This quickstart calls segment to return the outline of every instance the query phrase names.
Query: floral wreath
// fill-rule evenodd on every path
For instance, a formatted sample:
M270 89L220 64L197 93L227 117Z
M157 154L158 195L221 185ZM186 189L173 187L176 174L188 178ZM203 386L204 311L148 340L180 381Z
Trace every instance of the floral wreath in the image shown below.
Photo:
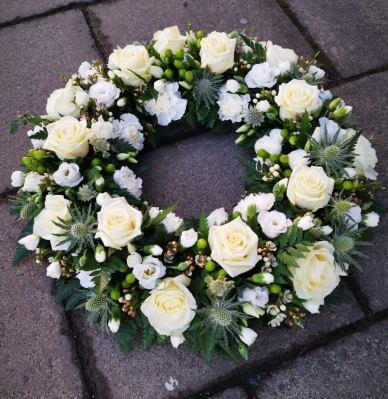
M184 37L175 26L155 33L151 44L143 45L138 43L114 50L107 64L83 62L78 72L67 79L66 87L54 91L48 98L45 117L31 113L19 116L11 125L11 134L28 121L36 126L27 133L34 147L21 160L25 170L12 172L12 185L19 188L11 213L28 220L19 238L14 265L34 252L39 264L48 259L47 275L57 280L57 301L66 300L66 309L82 308L90 321L99 320L103 328L113 332L123 353L127 353L137 328L143 329L144 347L170 340L175 349L183 342L203 352L210 363L214 352L236 360L233 345L246 360L249 346L255 341L257 328L300 325L307 313L317 313L326 300L343 296L336 289L341 277L359 265L354 256L364 256L360 250L372 238L367 228L377 226L382 208L373 199L372 188L380 188L374 168L378 160L369 140L356 129L351 106L319 87L325 71L315 66L316 61L299 58L294 51L238 33L193 32L190 25ZM246 193L230 215L222 207L206 215L203 211L198 220L183 220L173 213L176 203L164 211L141 200L142 179L138 176L146 169L138 166L136 156L143 149L145 138L154 148L159 138L174 121L183 121L193 127L202 126L219 132L235 130L239 136L235 143L255 153L253 161L239 160L247 170Z

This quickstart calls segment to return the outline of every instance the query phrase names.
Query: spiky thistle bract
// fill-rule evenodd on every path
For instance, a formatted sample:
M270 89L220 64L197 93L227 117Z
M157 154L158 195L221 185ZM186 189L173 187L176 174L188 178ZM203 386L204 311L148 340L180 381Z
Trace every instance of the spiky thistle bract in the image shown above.
M217 75L212 72L208 67L204 68L201 68L196 74L195 78L192 83L192 93L195 100L197 109L198 109L202 102L204 103L208 109L218 100L219 96L219 91L223 83L222 75Z

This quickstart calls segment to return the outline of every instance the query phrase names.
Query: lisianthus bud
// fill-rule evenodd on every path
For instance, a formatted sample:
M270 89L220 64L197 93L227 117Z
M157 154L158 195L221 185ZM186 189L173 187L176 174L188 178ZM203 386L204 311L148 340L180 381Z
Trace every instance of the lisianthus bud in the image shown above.
M133 244L129 243L128 242L127 247L128 253L131 254L135 252L136 252L136 248Z
M246 124L244 125L243 125L235 131L237 132L235 133L243 133L248 131L249 129L250 131L250 125Z
M247 212L246 213L248 218L251 218L255 216L257 211L257 208L255 204L250 204L247 209Z
M328 107L331 111L335 110L340 103L341 103L342 99L340 98L335 98L337 99L332 100L329 105Z
M127 153L119 153L116 155L116 159L120 161L123 161L127 159L130 155Z
M352 111L353 107L349 106L343 106L333 111L333 115L337 117L339 117L344 116L348 114Z
M273 189L273 194L274 194L277 201L281 201L282 200L287 188L288 182L288 180L289 179L285 178L276 183Z
M248 349L246 345L243 343L244 342L238 341L238 350L241 356L246 360L248 360Z
M97 245L95 252L95 258L98 263L101 263L105 261L106 259L106 253L105 249L101 244Z
M84 255L80 257L79 261L79 265L82 267L86 264L87 260L87 257Z
M161 279L157 279L155 283L155 289L160 290L161 290L165 289L166 283Z
M117 101L117 106L122 107L124 107L127 103L127 99L125 98L119 98Z
M273 282L274 282L274 277L272 274L263 272L261 273L253 274L252 279L255 283L264 284L269 284Z
M241 134L237 139L236 141L235 139L235 143L238 144L244 141L247 137L247 135L245 134Z
M251 316L258 318L266 313L265 312L261 307L255 307L250 303L246 303L246 304L242 306L242 308L243 312Z
M59 279L61 276L61 267L58 261L54 261L56 262L52 262L47 268L47 270L46 275L52 278L54 278Z
M332 233L333 229L331 226L326 225L321 227L323 234L328 235Z
M127 265L129 268L133 268L135 265L143 263L142 262L142 258L140 254L136 252L132 252L127 258Z
M148 245L143 248L143 249L146 254L154 256L158 256L162 254L163 253L163 249L160 246L156 245Z
M108 326L112 333L117 333L117 332L119 329L120 323L120 319L116 320L113 319L108 322Z
M103 191L105 181L103 177L101 175L100 177L96 179L95 184L96 190L100 192Z
M179 81L179 83L178 81L179 85L188 90L189 90L193 87L190 84L184 81Z
M40 238L39 236L35 234L32 234L25 237L24 237L18 241L19 244L24 245L27 250L35 250L39 244Z

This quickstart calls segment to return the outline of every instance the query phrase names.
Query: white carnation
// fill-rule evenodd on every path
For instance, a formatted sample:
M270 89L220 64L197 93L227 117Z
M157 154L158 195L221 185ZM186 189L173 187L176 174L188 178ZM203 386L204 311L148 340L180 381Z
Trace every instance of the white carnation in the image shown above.
M267 287L262 287L258 286L260 287L256 287L253 289L249 288L245 288L243 292L243 296L242 298L238 298L238 301L249 302L254 306L255 310L257 310L257 307L263 307L268 303L269 299L269 291Z
M207 218L207 222L209 227L214 226L214 225L219 226L223 223L228 219L228 214L225 210L224 207L214 210Z
M141 130L143 130L143 126L140 124L139 120L135 115L128 113L121 115L120 120L113 120L113 131L112 138L120 138L127 142L135 148L137 153L143 149L144 145L144 136Z
M111 138L112 136L113 131L113 127L112 123L104 121L103 117L101 116L100 116L97 121L92 123L91 128L93 135L90 141L92 143L97 139L103 139L107 140Z
M242 95L236 94L232 94L228 93L225 85L221 87L219 101L216 102L219 106L219 117L222 121L229 120L233 122L241 122L243 115L247 110L249 105L250 98L249 94Z
M132 195L139 200L142 192L142 179L136 176L132 170L127 167L122 167L121 169L114 172L113 178L115 183L121 188L125 189Z
M44 176L41 175L37 172L29 172L25 177L24 186L23 184L22 190L26 190L26 191L38 193L40 190L39 186L42 181L41 180Z

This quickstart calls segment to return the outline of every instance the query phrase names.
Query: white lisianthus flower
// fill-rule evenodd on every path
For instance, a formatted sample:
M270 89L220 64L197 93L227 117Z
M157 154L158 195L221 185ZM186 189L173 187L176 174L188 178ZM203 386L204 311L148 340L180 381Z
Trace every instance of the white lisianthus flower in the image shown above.
M233 210L235 212L240 212L243 220L247 220L247 210L250 205L256 205L256 213L266 210L270 210L273 206L275 202L275 198L274 194L270 193L261 193L257 194L253 193L247 196L239 202Z
M360 223L362 219L361 210L360 206L358 205L353 205L349 211L345 214L346 221L348 226L354 226L353 229L358 229L358 223Z
M228 214L225 210L224 207L222 207L215 210L209 214L207 218L207 222L209 227L214 225L218 226L225 222L228 218Z
M105 262L107 255L107 254L104 247L102 245L98 244L95 251L95 260L99 263Z
M181 245L186 248L190 248L191 247L197 242L198 238L198 234L193 228L189 230L187 230L182 232L181 237Z
M90 87L89 92L90 97L96 100L96 104L99 105L105 104L108 108L112 106L117 98L120 96L120 91L113 83L109 81L100 80L94 84Z
M277 80L276 76L280 74L279 68L275 67L270 67L269 62L265 62L261 64L255 64L248 73L245 77L245 82L249 88L263 88L261 87L272 88L276 84Z
M291 279L296 293L299 298L307 301L302 305L312 313L319 313L319 306L324 304L324 298L332 292L336 288L340 281L340 276L345 274L335 262L334 255L334 247L327 241L320 241L315 243L313 247L309 247L310 252L304 254L306 258L296 258L295 260L300 268L289 268L293 276Z
M236 39L230 39L225 32L220 33L220 32L213 31L206 37L202 39L201 44L200 56L201 58L201 67L204 68L208 66L214 74L221 74L233 66L234 60L234 52L236 44Z
M290 49L286 49L281 47L277 45L273 45L272 41L267 41L265 48L266 50L266 61L270 67L275 67L279 68L281 73L288 72L291 68L291 64L297 64L298 57L294 51Z
M147 49L142 45L128 45L123 49L119 47L110 54L108 62L108 67L119 77L123 80L124 84L137 87L143 84L143 81L136 76L133 72L140 76L148 82L152 79L152 75L150 72L151 67L155 59L154 57L149 57Z
M292 170L297 166L302 164L303 165L308 165L310 161L310 158L306 157L308 153L302 149L298 149L293 151L288 154L288 161L289 165Z
M292 221L286 218L286 215L280 212L274 210L270 212L266 211L261 211L258 216L258 222L260 225L264 234L269 238L274 238L287 231L287 228L292 225Z
M40 190L39 186L41 183L44 176L39 174L38 172L29 172L29 173L25 175L24 185L21 189L29 192L33 192L37 193L41 191Z
M54 151L60 160L69 159L80 157L84 158L89 153L89 144L88 140L92 137L92 132L88 129L86 120L79 121L72 116L66 116L55 122L47 125L48 136L46 142L43 147L43 149Z
M362 220L363 223L368 227L377 227L379 222L379 215L375 212L371 212L365 215L363 215Z
M290 119L294 119L303 115L307 111L309 115L317 110L322 105L322 101L319 96L320 92L318 88L313 85L309 85L306 81L293 79L292 81L286 84L284 83L279 86L279 91L277 96L275 96L275 101L280 107L279 116L281 120Z
M238 217L232 221L221 226L210 226L208 239L211 250L211 258L218 263L231 277L235 277L250 270L255 266L259 259L257 251L258 238L251 228Z
M106 201L107 199L111 199L111 195L105 192L106 193L99 193L96 198L96 201L98 205L102 206L105 200Z
M171 212L165 217L165 218L162 222L162 223L165 227L167 234L174 233L179 229L179 227L183 221L184 220L175 215L175 213Z
M370 141L365 137L361 135L358 140L355 147L354 151L357 155L355 156L353 165L356 171L358 176L364 176L372 180L376 180L378 173L373 169L376 165L378 160L377 158L375 149L371 145ZM354 131L349 133L352 136Z
M269 299L269 291L267 287L262 287L258 286L253 289L249 288L245 288L243 292L243 297L238 299L239 302L250 302L255 308L256 309L258 307L262 308L268 303Z
M313 219L314 218L310 215L305 215L298 221L297 226L303 230L308 230L315 226Z
M316 79L320 79L324 77L325 73L325 71L324 70L313 65L309 68L308 72L313 75L314 75Z
M45 202L45 206L41 212L34 218L33 233L48 241L49 239L52 250L66 250L70 247L70 242L60 244L66 237L56 235L64 232L65 231L52 222L59 222L58 217L66 221L71 218L68 208L72 203L61 195L55 195L47 194Z
M324 103L324 101L332 99L332 92L331 94L330 90L325 90L322 88L321 87L320 92L319 96L320 98Z
M31 234L27 236L22 238L23 239L18 240L18 243L25 246L26 249L31 251L36 249L37 248L39 244L40 238L38 235L34 234Z
M137 153L143 149L144 145L144 136L141 130L143 130L143 126L140 124L139 120L135 115L128 113L120 115L120 120L113 120L113 129L112 138L120 138L124 140L130 144L135 148Z
M22 187L24 184L25 179L24 177L24 173L21 171L14 171L11 176L11 185L14 187Z
M163 252L163 248L157 245L146 245L143 249L145 253L154 256L158 256L162 254Z
M190 279L186 276L180 275L174 278L166 278L162 280L165 284L164 289L153 289L150 294L141 306L141 310L148 319L151 325L160 335L164 335L172 337L179 337L180 342L182 333L188 329L192 320L195 316L195 310L197 307L195 299L187 287L190 285Z
M241 327L241 333L239 336L242 342L249 346L253 344L257 337L257 333L253 330L249 328L245 327Z
M136 176L132 170L125 166L120 169L115 171L113 177L114 182L121 188L125 189L132 195L139 200L142 192L142 179Z
M226 89L228 92L235 93L239 90L240 86L238 82L237 81L233 79L229 79L226 83Z
M97 75L100 79L101 77L101 75L97 74L97 72L95 68L88 62L84 61L80 66L78 70L78 72L82 79L93 81L89 78L93 75Z
M75 103L75 96L78 91L84 91L78 86L73 85L74 80L70 79L67 83L65 88L58 89L51 93L47 101L46 109L49 119L59 119L63 116L70 115L78 119L80 115L80 109Z
M229 120L233 122L241 122L243 115L247 110L249 106L250 96L249 94L241 95L228 93L225 85L221 87L219 94L219 100L216 102L219 106L219 117L222 121Z
M141 264L134 265L133 270L133 274L142 286L147 289L151 289L155 288L156 280L162 278L166 273L166 268L159 259L150 256L145 259Z
M93 121L90 129L93 134L90 140L91 144L97 139L103 139L107 140L111 138L112 138L113 128L113 127L112 123L104 121L103 116L99 116L98 120L97 121Z
M37 139L31 139L31 143L32 143L34 149L42 148L44 145L46 141L47 140ZM28 138L34 135L39 132L43 132L43 127L41 126L35 126L33 130L31 130L27 131Z
M291 203L301 208L304 208L313 212L327 205L330 200L334 187L334 180L326 175L322 167L309 167L305 165L298 165L293 171L289 179L287 190L287 196Z
M95 287L95 283L92 281L93 277L89 275L93 272L90 271L86 271L80 270L76 272L76 279L77 277L80 281L81 286L84 288L91 288Z
M46 270L46 274L47 276L52 278L59 279L61 276L61 266L59 262L58 261L54 261L56 262L53 262L48 266Z
M159 207L151 207L149 211L149 215L150 219L154 219L161 211L160 209L159 211Z
M105 246L120 249L125 246L138 236L142 234L141 228L142 220L142 213L138 210L128 204L124 197L106 199L102 204L101 211L97 213L98 223L97 232L94 238L100 238Z
M181 95L179 91L179 85L176 81L172 83L165 83L163 89L159 93L157 100L153 99L144 102L145 109L152 115L156 115L158 119L158 123L163 126L167 126L173 121L180 120L183 116L185 112L187 104L187 100L181 98ZM155 81L155 86L157 83Z
M128 256L127 259L127 265L129 268L133 268L135 265L143 263L142 262L142 258L140 254L136 252L134 252Z
M270 107L268 100L261 100L263 101L259 101L256 105L256 109L260 112L264 112L264 113L268 111Z
M69 163L65 162L61 163L57 171L53 173L53 178L57 184L63 187L74 187L78 185L83 179L81 175L79 166L75 163Z
M170 49L174 55L177 51L184 48L185 44L186 37L182 36L177 26L171 26L173 27L166 28L162 31L158 31L154 33L153 38L155 42L153 46L159 54L163 54L166 49Z
M117 333L118 329L119 331L120 323L120 319L116 320L113 319L108 322L108 326L112 333Z
M89 103L90 98L89 94L83 91L77 91L75 95L75 102L78 107L80 107L84 106Z

